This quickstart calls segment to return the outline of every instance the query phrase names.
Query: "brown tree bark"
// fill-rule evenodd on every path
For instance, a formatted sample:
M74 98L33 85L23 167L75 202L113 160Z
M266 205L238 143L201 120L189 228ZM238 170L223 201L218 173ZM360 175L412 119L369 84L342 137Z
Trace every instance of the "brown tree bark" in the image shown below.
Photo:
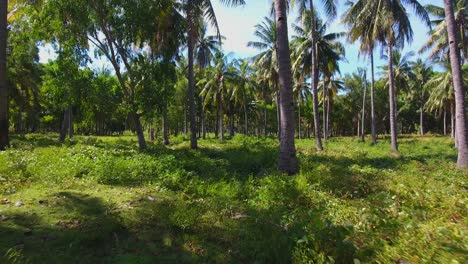
M363 87L364 85L363 99L362 108L362 112L361 123L362 121L361 128L361 141L364 142L365 142L365 105L366 101L367 83L366 72L364 72L364 80Z
M279 166L279 170L290 175L296 174L298 171L298 162L296 157L295 140L295 120L293 96L293 81L292 77L290 53L288 35L288 29L286 9L286 0L275 0L275 9L277 38L277 53L279 69L281 116L281 136L280 145Z
M371 92L370 96L371 102L371 121L372 143L374 146L377 142L376 128L375 119L375 107L374 103L375 99L375 85L374 66L374 57L373 52L374 54L373 47L370 54L371 68Z
M4 150L5 148L9 146L9 134L8 105L8 91L6 75L7 75L7 22L7 17L8 1L4 0L0 2L0 150Z
M458 147L458 151L457 168L463 168L468 167L468 133L465 96L463 84L462 73L460 65L460 52L458 44L456 24L455 23L452 0L444 0L445 16L449 41L450 53L450 58L455 97L455 108L456 116L455 120L456 122L455 126L456 130L456 140Z
M137 114L135 110L130 113L130 114L133 120L135 127L138 139L139 147L140 150L145 150L147 147L146 141L145 140L143 128L141 123L139 115Z
M312 27L311 32L312 30L311 38L312 50L311 55L312 53L312 85L313 105L314 127L316 140L316 144L317 150L322 151L323 147L321 137L320 125L319 121L318 102L318 92L317 90L319 73L318 71L316 39L316 20L313 6L313 0L309 0L311 13Z
M68 127L70 122L69 121L69 116L70 118L69 112L70 108L68 108L64 111L64 115L61 126L59 141L62 142L64 142L65 139L67 134Z
M398 153L397 132L397 118L396 114L397 110L395 94L394 80L393 63L392 48L393 50L393 41L390 37L387 43L388 57L389 91L390 125L391 146L391 150Z

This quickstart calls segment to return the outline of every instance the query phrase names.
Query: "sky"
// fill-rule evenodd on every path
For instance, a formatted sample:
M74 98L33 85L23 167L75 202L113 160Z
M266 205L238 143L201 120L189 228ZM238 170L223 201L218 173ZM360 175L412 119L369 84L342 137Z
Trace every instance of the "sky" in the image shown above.
M271 0L246 0L246 5L241 7L234 8L223 6L219 0L212 0L214 10L215 10L221 33L226 39L223 44L223 49L227 54L231 53L233 57L248 58L253 56L260 51L253 48L246 47L248 42L256 39L254 35L255 25L261 23L264 17L269 15L271 4ZM426 56L416 54L428 37L428 30L421 21L411 15L413 10L408 9L414 34L413 42L405 47L404 52L414 51L416 53L415 60L419 57L425 59ZM358 67L364 67L369 63L362 57L358 59L358 44L352 44L348 43L343 39L346 51L346 61L341 62L340 66L342 74L351 73L357 70ZM338 0L338 18L329 25L328 32L342 32L346 31L345 27L340 23L340 18L347 8L344 5L345 0ZM54 59L55 54L49 45L40 49L40 56L41 62L46 62L50 59ZM421 5L431 4L439 6L443 5L442 0L420 0ZM104 58L94 61L94 67L100 68L107 64ZM297 12L292 10L289 15L288 20L289 25L295 21L297 16ZM384 60L380 59L380 51L376 50L376 67L385 64ZM319 14L323 14L320 0L314 0L319 9ZM376 69L377 75L380 70ZM290 30L290 35L294 33ZM212 34L215 31L211 30Z

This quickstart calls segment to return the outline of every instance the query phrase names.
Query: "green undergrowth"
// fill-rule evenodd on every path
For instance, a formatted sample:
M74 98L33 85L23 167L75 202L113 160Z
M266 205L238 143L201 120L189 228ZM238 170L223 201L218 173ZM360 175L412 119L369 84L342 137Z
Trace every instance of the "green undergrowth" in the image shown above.
M389 154L389 142L382 140L375 146L350 138L332 138L325 146L325 152L315 152L313 139L296 141L302 171L296 176L279 175L276 171L278 145L275 139L236 136L222 144L216 139L200 140L200 150L189 150L189 143L180 136L168 147L151 143L147 151L139 152L134 137L77 137L62 144L57 143L56 135L29 135L12 139L12 148L0 154L0 263L393 263L397 262L422 263L466 263L468 254L467 227L467 172L455 169L456 153L451 139L440 137L405 137L400 140L400 155Z

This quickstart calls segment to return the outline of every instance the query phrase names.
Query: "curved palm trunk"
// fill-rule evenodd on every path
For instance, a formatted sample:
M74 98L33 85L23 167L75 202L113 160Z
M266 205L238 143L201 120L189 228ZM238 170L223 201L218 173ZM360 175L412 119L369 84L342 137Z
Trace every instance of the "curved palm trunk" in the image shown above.
M371 92L370 96L371 102L371 121L372 139L372 143L374 146L377 142L376 130L375 119L375 107L374 103L375 97L375 89L374 64L374 60L373 49L372 49L370 54L371 68Z
M367 84L366 74L364 71L364 88L363 97L362 112L361 123L362 121L361 128L361 141L364 142L365 142L365 104L366 100Z
M312 87L314 119L314 126L317 148L319 151L323 151L323 147L320 132L321 134L320 127L319 119L318 104L318 93L317 89L318 83L318 67L317 60L316 37L316 21L313 4L313 0L309 0L311 12L312 27L311 31L312 31L311 37L312 51Z
M8 1L4 0L0 4L0 150L4 150L5 148L9 146L9 134L8 111L8 90L6 77L7 71L6 59L7 53L7 15Z
M391 150L397 152L398 152L397 133L397 117L396 115L397 109L395 97L394 76L393 69L393 60L392 53L393 41L389 39L388 43L388 60L389 82L389 99L390 107L389 105L390 111L390 123L391 145Z
M468 130L466 116L466 106L462 75L460 64L460 51L458 47L458 43L456 27L453 10L453 4L451 0L444 0L445 13L450 47L450 59L452 71L453 83L455 92L456 130L456 140L458 144L458 152L457 167L461 168L468 167Z
M189 104L190 124L190 128L191 136L190 134L191 149L198 149L197 140L196 114L194 94L195 87L194 70L194 44L195 40L193 25L193 19L190 14L190 9L189 11L188 20L191 25L189 25L188 42L188 78L189 82L188 93Z
M290 175L296 174L298 171L298 164L296 156L295 141L295 121L293 95L293 81L292 77L290 53L289 47L287 19L286 8L286 4L285 0L275 0L275 6L277 38L277 43L278 51L277 53L279 69L281 116L281 135L279 161L279 170Z

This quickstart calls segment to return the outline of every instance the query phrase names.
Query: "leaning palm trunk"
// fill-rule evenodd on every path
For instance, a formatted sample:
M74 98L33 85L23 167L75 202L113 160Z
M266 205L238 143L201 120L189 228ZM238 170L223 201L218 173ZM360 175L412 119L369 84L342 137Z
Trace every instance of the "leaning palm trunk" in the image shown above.
M444 0L445 14L450 47L450 58L455 97L456 125L456 140L458 147L458 152L457 167L462 168L468 167L468 130L466 116L466 106L462 75L460 64L460 51L458 45L457 33L453 10L453 4L452 0Z
M377 142L376 128L375 119L375 107L374 103L375 99L375 85L374 68L374 64L373 47L370 54L371 68L371 92L370 96L371 102L371 121L372 139L372 143L374 146Z
M397 127L396 129L397 121L397 117L396 115L397 109L395 97L394 76L393 69L392 51L393 43L392 39L389 39L387 44L388 46L388 64L389 92L390 124L391 146L392 151L398 152L397 133Z
M7 55L7 15L8 1L4 0L0 4L0 150L4 150L9 144L9 134L8 111L8 91L6 75L7 73L6 57Z
M281 135L279 161L279 171L292 175L298 173L298 164L296 156L295 141L295 121L293 97L293 81L292 77L290 53L289 47L287 18L286 9L286 0L275 0L275 9L277 37L277 55L279 70L280 93L281 117Z
M323 148L320 132L320 128L318 106L318 93L317 89L318 83L318 69L317 56L316 33L316 20L314 10L313 0L310 0L309 3L310 3L311 17L312 22L311 33L312 59L312 87L314 119L314 126L317 148L321 152Z

